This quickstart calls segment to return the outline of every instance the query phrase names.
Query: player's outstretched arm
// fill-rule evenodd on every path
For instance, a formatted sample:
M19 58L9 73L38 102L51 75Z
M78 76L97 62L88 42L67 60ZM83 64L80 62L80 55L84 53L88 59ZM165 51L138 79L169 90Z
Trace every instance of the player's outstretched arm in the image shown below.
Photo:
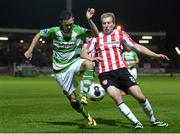
M99 33L98 29L95 24L92 20L93 15L94 17L95 9L91 8L88 8L86 13L86 17L92 31L96 37L98 37L98 33Z
M34 37L29 48L24 54L25 57L30 60L32 59L32 53L34 48L38 42L40 38L40 33L37 33Z
M141 53L151 57L162 59L170 61L169 60L169 59L166 55L162 54L158 54L145 47L141 45L138 44L134 46L133 49L134 50Z

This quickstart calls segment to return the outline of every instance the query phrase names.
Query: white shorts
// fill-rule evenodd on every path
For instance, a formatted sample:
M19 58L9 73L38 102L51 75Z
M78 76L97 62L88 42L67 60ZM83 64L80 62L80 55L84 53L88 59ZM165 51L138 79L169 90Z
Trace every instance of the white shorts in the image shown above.
M82 64L85 60L86 59L79 59L71 65L68 69L67 71L63 72L55 73L55 77L58 84L63 91L66 95L70 95L75 89L75 87L73 83L73 78L75 74L75 73L79 72Z
M128 70L132 76L136 79L137 79L137 69L135 68L131 68L133 69L128 69Z

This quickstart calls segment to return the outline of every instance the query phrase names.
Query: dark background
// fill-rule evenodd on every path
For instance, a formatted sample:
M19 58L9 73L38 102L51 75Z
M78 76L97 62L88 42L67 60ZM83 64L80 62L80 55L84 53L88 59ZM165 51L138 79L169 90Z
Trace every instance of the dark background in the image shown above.
M145 32L152 31L165 31L175 35L179 35L179 19L180 15L178 11L179 5L177 0L166 1L162 0L72 0L72 10L74 15L76 19L76 23L86 26L87 24L85 17L85 12L88 7L92 7L96 9L96 13L93 19L100 28L99 19L100 15L104 12L114 12L117 18L117 23L121 23L126 31L147 31ZM0 12L1 19L0 20L0 27L13 28L29 28L36 29L58 25L59 15L61 11L66 9L66 0L5 0L1 1Z
M117 24L121 24L122 28L127 32L157 32L161 31L167 33L166 42L165 44L166 52L171 51L173 55L175 52L174 46L180 46L180 37L179 39L180 31L180 22L179 20L180 16L179 5L178 0L117 0L72 0L72 11L75 17L75 23L76 23L85 27L89 27L88 26L85 16L86 10L89 7L93 7L96 11L95 15L93 19L97 25L99 29L101 29L100 20L100 15L105 12L114 12L116 16ZM36 29L40 29L54 26L58 25L59 17L61 11L66 9L66 0L5 0L0 2L0 28L17 28ZM172 54L168 53L170 55Z

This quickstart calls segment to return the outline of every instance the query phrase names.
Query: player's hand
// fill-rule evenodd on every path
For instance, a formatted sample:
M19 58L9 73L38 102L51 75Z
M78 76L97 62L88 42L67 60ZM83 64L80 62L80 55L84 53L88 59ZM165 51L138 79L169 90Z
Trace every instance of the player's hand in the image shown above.
M98 57L96 57L93 59L93 63L94 61L101 62L102 60L102 58Z
M24 53L24 56L29 60L33 59L32 58L32 52L28 50Z
M86 14L86 16L87 20L91 19L93 16L95 12L95 9L93 8L88 8Z
M169 61L169 59L166 55L160 54L158 54L158 58L159 58Z

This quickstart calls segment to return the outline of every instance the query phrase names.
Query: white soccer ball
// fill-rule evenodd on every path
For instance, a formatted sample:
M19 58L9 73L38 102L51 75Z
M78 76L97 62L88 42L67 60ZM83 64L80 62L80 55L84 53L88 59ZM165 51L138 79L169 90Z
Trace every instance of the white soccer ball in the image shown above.
M87 94L88 92L88 97L93 101L99 101L103 99L105 95L105 91L100 84L95 83L91 84L91 86L89 88Z

